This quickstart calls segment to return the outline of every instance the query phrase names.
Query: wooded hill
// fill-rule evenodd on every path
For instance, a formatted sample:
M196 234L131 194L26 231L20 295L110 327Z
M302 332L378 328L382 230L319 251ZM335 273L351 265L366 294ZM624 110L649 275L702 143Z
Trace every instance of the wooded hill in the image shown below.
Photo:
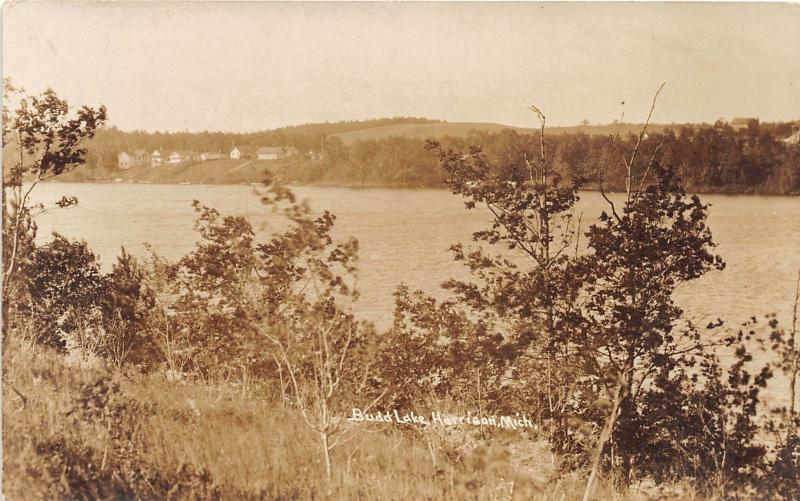
M168 183L252 183L262 181L269 171L288 182L345 186L401 187L443 187L446 179L434 156L425 146L427 139L437 139L444 147L464 151L473 146L480 146L499 173L520 164L526 153L538 151L538 130L514 128L488 123L454 123L402 117L364 121L311 124L245 134L214 132L189 133L125 132L112 128L100 130L89 146L87 165L63 177L63 181L113 181ZM791 123L751 123L747 128L737 130L727 124L719 122L713 125L649 125L641 153L651 155L662 165L676 167L688 190L703 192L791 194L800 193L800 147L782 141L792 133ZM566 178L582 178L588 188L597 188L602 171L605 187L616 190L623 186L621 152L633 149L641 124L557 127L547 129L548 154L556 169ZM122 171L117 168L117 152L133 149L211 151L227 154L234 145L247 147L270 146L295 146L300 154L295 157L277 161L231 161L193 162L153 169L146 167Z

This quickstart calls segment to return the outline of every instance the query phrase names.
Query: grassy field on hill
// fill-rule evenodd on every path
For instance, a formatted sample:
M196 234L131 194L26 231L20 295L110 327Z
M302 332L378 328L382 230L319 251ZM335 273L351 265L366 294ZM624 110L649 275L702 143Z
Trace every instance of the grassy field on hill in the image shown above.
M532 128L522 128L493 123L467 122L443 122L441 123L401 124L374 127L334 134L330 136L340 138L344 144L350 144L358 140L379 139L396 136L422 139L446 137L444 136L467 137L471 131L494 133L507 129L511 129L523 134L537 132ZM591 135L612 135L618 132L622 135L639 132L643 124L623 124L621 127L617 125L599 125L556 127L548 127L545 131L549 134L572 134L582 132ZM647 128L655 133L669 127L677 128L681 125L652 124Z

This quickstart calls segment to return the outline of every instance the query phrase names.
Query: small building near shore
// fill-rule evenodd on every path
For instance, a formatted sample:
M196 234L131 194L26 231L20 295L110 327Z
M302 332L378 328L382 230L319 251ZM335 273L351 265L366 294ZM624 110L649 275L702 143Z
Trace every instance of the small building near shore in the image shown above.
M195 153L191 151L172 151L168 158L168 164L172 165L176 165L188 162L196 158Z
M257 159L260 160L276 160L282 157L283 153L282 148L278 147L261 147L256 151Z
M146 150L142 149L136 149L133 153L133 159L135 167L142 167L148 165L149 161L149 156Z
M229 157L232 159L239 159L254 158L254 151L252 147L242 146L236 146L229 152Z
M736 131L748 129L751 122L755 122L756 125L758 125L760 119L751 117L738 117L731 120L729 125Z
M162 159L161 154L158 150L154 150L152 154L151 152L150 159L150 166L153 167L157 167L161 166L162 162Z
M287 147L261 147L256 152L256 156L258 160L276 160L290 157L297 154L296 148L292 147Z
M124 151L119 153L118 154L118 168L121 170L126 170L130 169L133 164L133 156Z
M202 161L214 160L218 160L222 158L222 154L218 152L204 152L200 154L199 159Z

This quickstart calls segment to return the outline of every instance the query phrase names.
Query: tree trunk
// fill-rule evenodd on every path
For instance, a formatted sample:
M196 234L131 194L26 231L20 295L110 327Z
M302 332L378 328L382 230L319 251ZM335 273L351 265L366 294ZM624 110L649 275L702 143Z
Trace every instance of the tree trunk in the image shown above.
M621 376L616 388L613 405L611 413L605 423L598 440L592 459L592 466L583 497L583 501L590 501L595 481L598 473L603 450L613 431L622 398L625 381Z
M615 422L629 423L633 422L635 411L635 404L633 392L633 378L634 374L633 370L628 370L624 380L625 382L622 390L619 415ZM621 469L621 476L616 477L624 479L626 486L631 484L632 461L631 446L623 441L620 445L620 450L619 454ZM631 349L630 360L627 365L633 368L633 356ZM635 434L637 430L632 430L626 427L626 431Z
M332 463L330 453L329 443L329 439L328 435L326 431L322 431L320 434L322 444L323 456L325 465L326 477L330 481L332 474Z
M800 369L798 360L797 337L797 324L798 302L800 302L800 270L798 270L798 275L796 285L796 292L794 300L793 314L791 336L791 350L792 366L790 380L790 416L794 417L796 412L795 406L796 398L796 386L798 370Z

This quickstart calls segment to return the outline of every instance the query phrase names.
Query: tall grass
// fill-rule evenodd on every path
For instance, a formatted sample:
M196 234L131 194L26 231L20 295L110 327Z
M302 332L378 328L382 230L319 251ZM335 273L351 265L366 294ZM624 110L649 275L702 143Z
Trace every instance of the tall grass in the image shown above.
M538 499L579 499L584 481L580 473L558 476L546 444L510 434L488 446L455 433L445 440L443 434L389 427L357 429L348 443L335 451L333 480L327 482L316 439L295 411L260 395L271 394L266 388L255 388L247 398L236 385L204 383L200 381L170 383L158 375L146 375L78 364L51 350L37 345L12 332L4 345L3 439L4 495L9 500L48 499ZM607 484L600 484L597 499L637 498L641 493L618 494Z

